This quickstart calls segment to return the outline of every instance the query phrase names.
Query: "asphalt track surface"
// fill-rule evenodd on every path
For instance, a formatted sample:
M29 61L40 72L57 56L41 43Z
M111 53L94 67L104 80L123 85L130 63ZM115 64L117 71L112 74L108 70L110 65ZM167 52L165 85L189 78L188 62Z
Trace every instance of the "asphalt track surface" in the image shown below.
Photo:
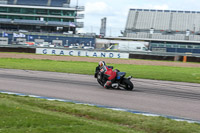
M90 75L84 75L61 73L36 71L22 70L4 69L0 69L0 91L6 91L34 95L71 100L94 104L121 108L142 111L152 113L172 116L200 121L200 84L186 83L179 82L161 81L154 80L136 79L130 80L135 84L135 89L132 91L119 90L109 89L105 89L99 85L94 77Z

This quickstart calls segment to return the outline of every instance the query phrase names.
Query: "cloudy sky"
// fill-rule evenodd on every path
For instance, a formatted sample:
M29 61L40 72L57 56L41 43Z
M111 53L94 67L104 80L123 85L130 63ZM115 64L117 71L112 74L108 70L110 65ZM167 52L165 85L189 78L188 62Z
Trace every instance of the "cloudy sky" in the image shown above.
M98 35L100 30L101 19L105 17L107 18L107 30L106 35L109 36L119 36L121 30L124 30L128 14L128 12L130 8L151 9L158 9L167 10L165 9L173 10L200 11L200 1L194 0L142 0L71 0L71 5L77 5L77 2L79 6L85 6L85 11L81 13L85 14L85 16L84 20L80 20L84 22L84 28L79 32L94 32Z

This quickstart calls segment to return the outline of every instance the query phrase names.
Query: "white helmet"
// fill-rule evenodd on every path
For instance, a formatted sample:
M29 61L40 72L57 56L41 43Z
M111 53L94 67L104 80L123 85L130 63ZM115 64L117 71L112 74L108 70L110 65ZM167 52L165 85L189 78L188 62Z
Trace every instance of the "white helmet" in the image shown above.
M100 61L99 64L100 69L101 68L106 65L104 61Z

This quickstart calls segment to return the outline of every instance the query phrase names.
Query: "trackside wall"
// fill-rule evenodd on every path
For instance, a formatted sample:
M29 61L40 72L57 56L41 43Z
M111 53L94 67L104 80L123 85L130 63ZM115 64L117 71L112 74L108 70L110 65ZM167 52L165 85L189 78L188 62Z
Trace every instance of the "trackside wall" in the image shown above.
M128 58L131 59L137 59L154 60L160 60L177 61L183 61L183 56L177 56L171 55L173 56L168 56L162 55L164 56L157 55L153 55L137 54L130 54L132 53L128 54ZM29 53L36 53L36 48L18 48L4 47L0 47L0 52L12 52ZM187 56L187 62L200 62L200 57L193 57ZM112 57L109 57L109 54L108 54L107 58L115 58L111 53L110 55ZM96 57L95 51L94 53L93 51L93 56L91 57ZM76 52L72 52L70 53L70 51L73 51L71 50L69 51L68 52L68 53L73 54ZM104 54L102 54L102 57L104 57ZM88 55L88 53L84 53L87 55ZM60 50L61 54L62 56L62 53ZM106 55L105 56L106 58Z

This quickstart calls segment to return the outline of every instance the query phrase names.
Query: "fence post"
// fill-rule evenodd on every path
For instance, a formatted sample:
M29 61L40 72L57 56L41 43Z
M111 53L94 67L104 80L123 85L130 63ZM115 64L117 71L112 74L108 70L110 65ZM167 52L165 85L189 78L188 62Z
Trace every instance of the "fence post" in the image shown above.
M183 62L187 62L187 56L183 56Z

